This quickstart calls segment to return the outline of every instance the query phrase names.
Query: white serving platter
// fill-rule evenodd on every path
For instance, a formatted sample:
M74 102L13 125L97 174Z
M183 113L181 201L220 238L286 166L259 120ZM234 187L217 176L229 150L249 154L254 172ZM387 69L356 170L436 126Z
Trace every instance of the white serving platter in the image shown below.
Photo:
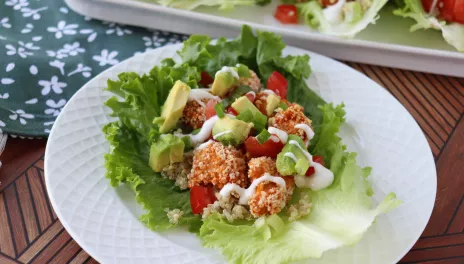
M273 18L273 12L279 1L264 7L240 7L230 11L221 11L216 8L200 8L194 11L189 11L164 7L151 3L142 2L134 0L65 0L71 9L83 15L98 19L133 25L187 34L206 34L216 37L222 36L231 37L237 36L243 24L247 24L258 30L272 31L282 35L287 44L307 49L337 59L440 74L453 76L464 77L464 53L458 52L444 41L440 32L432 30L409 32L409 28L412 24L413 20L398 18L392 14L392 7L386 7L380 14L380 18L376 23L370 25L353 39L345 39L324 35L314 31L305 25L282 25Z

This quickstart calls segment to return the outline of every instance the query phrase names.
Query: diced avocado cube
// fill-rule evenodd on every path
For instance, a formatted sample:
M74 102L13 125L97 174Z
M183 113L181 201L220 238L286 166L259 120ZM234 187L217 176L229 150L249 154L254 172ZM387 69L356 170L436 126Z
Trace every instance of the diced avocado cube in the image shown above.
M183 161L183 157L185 144L183 140L171 134L164 134L166 135L161 135L159 139L151 145L150 149L149 162L150 167L156 172L160 172L166 166L170 164Z
M252 123L248 123L237 119L232 119L226 116L218 120L213 127L212 134L214 139L218 140L223 143L227 145L237 145L245 141L248 136L253 125Z
M260 112L256 107L246 96L241 96L230 106L240 114L250 110L253 115L253 122L255 127L254 127L256 131L261 131L265 126L267 122L267 117Z
M220 72L216 75L210 92L214 95L221 97L223 97L233 88L238 84L238 77L237 79L238 73L235 77L233 73L226 71L222 72ZM230 69L233 70L235 69Z
M178 80L170 91L162 110L161 117L155 119L154 122L156 124L160 124L159 133L165 133L173 129L182 115L182 113L187 103L189 95L191 88L186 84Z
M285 176L294 175L304 175L310 166L310 162L299 147L295 145L291 144L291 141L297 141L301 148L305 150L305 146L303 140L299 137L295 135L289 135L287 143L277 157L276 165L277 169L280 174ZM285 155L289 152L290 154Z
M279 106L280 100L281 99L277 96L273 94L269 94L266 100L266 112L267 116L271 116L275 109Z

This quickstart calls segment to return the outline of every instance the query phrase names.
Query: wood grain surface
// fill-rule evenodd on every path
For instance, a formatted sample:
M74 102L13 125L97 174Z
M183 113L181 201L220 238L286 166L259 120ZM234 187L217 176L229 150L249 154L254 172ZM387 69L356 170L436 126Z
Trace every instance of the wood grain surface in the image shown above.
M424 232L411 251L399 263L444 264L464 264L464 258L464 86L464 79L374 66L349 62L345 63L371 78L384 87L406 107L422 129L429 143L436 161L438 180L437 198L432 216ZM97 263L75 243L60 223L51 206L47 195L44 180L44 163L43 158L46 140L26 140L10 138L6 148L0 159L4 164L0 171L0 264L21 263L35 263L39 264L52 263Z

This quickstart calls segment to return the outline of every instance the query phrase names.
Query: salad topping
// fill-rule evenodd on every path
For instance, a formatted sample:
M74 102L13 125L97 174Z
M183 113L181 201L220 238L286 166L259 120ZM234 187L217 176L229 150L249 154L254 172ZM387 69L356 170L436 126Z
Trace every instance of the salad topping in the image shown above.
M219 39L214 46L206 36L192 36L178 52L180 63L168 58L144 76L133 73L121 73L116 80L108 80L108 90L116 94L106 102L116 120L104 126L104 132L111 145L110 153L105 156L107 177L114 187L124 183L130 186L145 212L141 219L151 230L163 231L176 226L186 226L198 235L204 246L220 249L231 263L283 263L319 257L326 251L357 242L379 214L389 211L400 204L392 192L376 207L371 206L372 188L367 178L372 169L356 165L356 153L348 152L337 132L345 121L343 105L328 104L308 87L305 80L310 75L309 56L282 56L282 50L285 46L280 37L268 32L258 32L258 37L252 34L251 28L245 26L240 37L234 40Z

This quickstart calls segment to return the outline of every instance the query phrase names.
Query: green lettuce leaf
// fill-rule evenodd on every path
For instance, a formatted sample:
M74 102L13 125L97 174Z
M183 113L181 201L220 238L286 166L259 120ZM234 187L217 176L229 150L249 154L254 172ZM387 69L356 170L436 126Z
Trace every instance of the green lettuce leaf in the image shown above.
M404 5L400 8L395 10L394 13L396 15L407 18L411 18L415 20L416 24L410 27L411 32L421 29L432 29L441 30L444 38L448 43L456 48L459 52L464 52L464 25L457 23L448 23L443 20L439 20L435 17L425 12L423 8L421 0L403 0Z
M148 165L149 149L149 144L138 133L119 122L108 123L103 129L106 138L111 145L111 152L105 155L105 159L106 177L109 179L112 186L116 187L124 183L129 184L134 191L138 202L146 212L140 219L151 229L157 231L161 231L173 227L168 218L165 209L179 209L185 213L179 222L179 225L187 225L191 231L197 231L201 224L201 220L197 215L193 215L190 205L190 196L189 191L182 191L174 185L172 181L162 177L159 173L155 173Z
M339 16L340 15L339 19L331 21L324 16L323 8L318 1L311 1L302 4L298 4L298 8L301 15L305 20L308 25L316 29L320 32L325 34L351 38L364 29L371 23L375 23L378 18L378 13L383 6L389 1L387 0L357 0L356 3L345 3L346 7L340 8ZM361 6L368 4L370 5L364 12ZM334 8L337 4L327 7L330 8ZM345 2L339 2L340 6Z
M322 119L322 113L318 107L326 102L314 92L307 87L305 78L308 78L311 72L308 55L282 57L282 52L286 45L280 36L270 32L258 32L256 37L249 26L243 25L241 33L238 38L229 41L224 38L218 39L216 43L212 44L210 38L206 36L194 35L184 42L184 46L178 53L182 60L181 64L185 64L207 72L212 76L224 66L233 66L239 63L246 65L251 69L257 73L261 80L265 83L272 72L277 70L286 77L290 88L287 96L288 100L301 104L305 109L305 114L309 116L313 121L313 125L318 125Z
M229 223L217 215L206 218L199 234L205 247L219 248L231 263L249 263L253 264L276 263L285 263L310 258L320 258L324 252L346 245L351 245L357 242L371 225L379 214L387 212L395 208L401 203L393 193L388 194L378 206L372 208L372 188L367 179L371 169L359 167L356 163L356 154L347 152L338 135L339 128L345 122L343 105L335 106L328 104L321 107L323 118L321 126L321 135L312 141L315 155L326 155L327 162L335 177L334 183L328 188L318 191L313 191L300 189L296 196L307 195L312 203L312 210L308 217L292 222L287 222L284 212L280 215L285 224L279 226L279 232L267 227L268 219L264 219L264 225L257 225L259 219L254 223Z
M148 75L139 75L133 72L127 72L119 74L117 81L107 80L107 90L117 95L104 102L112 111L111 116L116 117L127 127L136 131L148 141L152 138L155 128L153 121L155 117L159 117L161 113L161 108L165 101L176 80L180 80L186 83L193 88L198 87L197 83L201 78L198 70L194 67L183 65L174 66L171 60L164 60L161 66L157 66L152 69Z

